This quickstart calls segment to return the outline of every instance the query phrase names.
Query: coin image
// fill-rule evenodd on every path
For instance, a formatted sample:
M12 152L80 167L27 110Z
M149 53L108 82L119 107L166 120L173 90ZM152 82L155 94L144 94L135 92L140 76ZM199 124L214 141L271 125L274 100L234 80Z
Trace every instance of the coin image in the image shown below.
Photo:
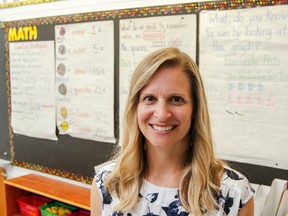
M64 55L66 52L66 47L64 45L60 45L58 49L58 52L62 55Z
M60 93L60 94L65 95L67 94L67 90L66 85L62 83L62 84L59 85L58 90Z
M65 122L62 122L60 126L61 126L61 127L64 131L68 130L68 123L64 121Z
M67 118L68 112L66 107L61 107L60 111L60 115L65 119Z
M63 27L61 27L59 33L61 36L65 35L65 28Z
M66 70L66 66L62 63L60 63L57 68L57 73L62 76L65 74Z

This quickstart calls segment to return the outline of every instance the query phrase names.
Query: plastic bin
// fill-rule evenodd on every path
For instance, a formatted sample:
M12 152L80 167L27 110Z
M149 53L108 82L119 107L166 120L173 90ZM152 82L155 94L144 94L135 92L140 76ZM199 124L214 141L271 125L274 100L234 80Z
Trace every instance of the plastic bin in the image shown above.
M47 203L51 202L51 199L46 198L38 195L32 195L28 196L25 196L18 199L17 200L22 215L25 216L41 216L41 213L39 207L40 207L47 204Z
M90 212L85 210L77 210L73 212L68 216L90 216Z
M73 210L74 212L77 208L73 206L68 205L60 202L55 201L53 202L52 202L46 205L40 207L41 213L42 216L70 216ZM55 212L50 212L46 209L48 208L52 209L54 207L58 207L56 208L62 207L69 210L69 212L65 212L65 214L62 210L61 212L57 211L57 213ZM62 213L64 214L61 214Z

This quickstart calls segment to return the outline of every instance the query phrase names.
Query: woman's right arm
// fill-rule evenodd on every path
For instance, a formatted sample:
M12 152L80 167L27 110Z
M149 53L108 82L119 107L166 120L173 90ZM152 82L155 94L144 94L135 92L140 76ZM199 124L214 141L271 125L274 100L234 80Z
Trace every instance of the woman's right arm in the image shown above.
M91 193L91 199L90 197L91 204L90 202L91 208L91 216L101 216L102 214L102 198L97 186L96 183L95 179L94 179L92 184Z

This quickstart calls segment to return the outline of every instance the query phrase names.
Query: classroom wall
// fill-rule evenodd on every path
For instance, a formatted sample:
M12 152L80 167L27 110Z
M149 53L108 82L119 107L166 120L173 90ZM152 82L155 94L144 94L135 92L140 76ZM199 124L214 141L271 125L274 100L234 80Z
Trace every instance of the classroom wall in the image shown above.
M150 0L146 1L142 0L129 1L117 0L103 0L97 1L85 0L81 1L75 0L68 0L45 3L35 4L5 8L0 8L0 22L16 21L44 17L51 17L61 15L79 14L79 13L114 10L130 8L134 8L159 5L166 5L180 3L195 2L193 1L185 0L179 1L169 0L163 1L163 0L155 2ZM33 172L35 172L41 175L47 175L44 173L35 171L34 168L30 169L26 169L22 167L14 166L10 164L11 155L9 141L8 112L0 112L1 122L1 127L0 134L2 138L0 142L0 166L7 168L7 178L11 178ZM17 135L12 138L14 139L13 150L16 154L26 152L22 161L28 161L27 157L33 157L38 154L33 154L30 150L37 151L41 151L41 147L36 140L27 139L21 135ZM5 56L3 52L0 52L1 80L1 110L7 110L7 105L5 63ZM45 148L46 152L50 152L49 148L53 149L58 148L61 153L68 148L73 148L73 143L69 140L70 138L64 137L65 141L61 141L63 145L59 145L53 142L42 140L49 149ZM95 158L90 158L96 165L100 164L97 160L102 161L110 157L102 154L103 152L112 151L112 148L107 145L102 145L98 147L101 149L95 154ZM1 50L5 50L4 42L4 31L1 27L0 32ZM77 164L77 168L76 168L72 162L70 165L69 170L85 168L85 164ZM88 148L93 145L87 141L81 148ZM63 158L59 157L53 160L55 164L59 164ZM77 151L73 152L73 156L69 158L80 157ZM100 150L104 147L109 149L107 150ZM43 33L43 40L47 38ZM37 164L37 157L35 162L34 158L34 164ZM82 141L76 141L75 145ZM44 160L44 165L45 163L45 157L41 156ZM27 143L24 145L20 144L23 142ZM46 164L48 167L52 164ZM91 171L93 171L93 167L91 167ZM48 32L52 30L47 29ZM47 30L43 29L42 32ZM202 2L202 0L196 2ZM52 177L56 177L53 174Z
M68 1L63 1L47 3L3 9L0 10L0 21L9 21L27 19L41 17L63 15L67 14L82 13L94 11L103 11L127 8L143 7L147 6L164 5L180 3L200 2L202 1L156 1L144 1L140 0L130 1L110 1L84 1L70 0ZM231 162L231 164L244 173L252 182L270 185L274 177L283 178L287 178L287 171L260 166L243 163ZM33 171L15 167L11 167L8 162L8 167L9 167L7 175L11 177L14 177L18 175L22 175ZM9 153L5 148L2 154L7 154L7 160L1 161L6 166L9 159ZM5 57L0 55L1 73L5 70L3 62L1 60ZM1 97L1 105L3 104L2 101L7 103L7 97L3 94ZM2 137L8 137L8 127L0 132L5 133ZM9 145L9 141L7 138L2 141L7 149ZM3 42L4 35L3 31L0 31L0 38ZM6 85L5 80L1 80L1 88ZM1 50L4 45L5 44L1 43ZM4 120L7 120L7 116L4 116Z
M0 72L1 76L0 83L0 110L4 111L0 113L1 124L0 129L0 158L8 160L11 158L10 152L9 137L8 116L8 112L4 110L7 110L7 105L8 99L7 101L6 87L6 83L5 62L5 54L4 52L0 52ZM4 30L0 28L0 41L4 41ZM4 43L0 43L0 50L5 50L5 48Z

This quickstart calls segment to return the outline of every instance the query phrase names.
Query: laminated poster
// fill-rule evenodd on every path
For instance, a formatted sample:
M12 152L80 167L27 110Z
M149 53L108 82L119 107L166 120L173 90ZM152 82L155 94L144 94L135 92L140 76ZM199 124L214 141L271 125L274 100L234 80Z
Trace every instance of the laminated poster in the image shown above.
M90 22L55 26L56 54L56 84L57 116L57 126L61 134L68 134L74 137L98 141L113 143L115 142L114 133L114 32L113 21L100 21L98 22Z
M55 72L54 61L50 61L54 59L54 41L42 41L40 42L25 42L9 43L10 74L11 86L11 125L14 133L20 134L32 137L45 139L58 140L55 131L56 126L55 115Z
M119 104L120 127L123 115L123 114L127 99L130 81L132 75L136 67L145 56L158 49L166 47L176 47L190 55L195 61L196 57L196 14L191 14L189 15L180 15L145 18L139 18L120 20L120 57L119 61L120 67L119 77L120 81L119 98Z
M209 109L212 121L212 130L217 152L224 159L284 169L288 169L287 151L288 129L288 114L287 110L288 104L288 52L288 5L282 6L272 6L226 11L204 11L200 13L200 47L199 62L208 100Z

